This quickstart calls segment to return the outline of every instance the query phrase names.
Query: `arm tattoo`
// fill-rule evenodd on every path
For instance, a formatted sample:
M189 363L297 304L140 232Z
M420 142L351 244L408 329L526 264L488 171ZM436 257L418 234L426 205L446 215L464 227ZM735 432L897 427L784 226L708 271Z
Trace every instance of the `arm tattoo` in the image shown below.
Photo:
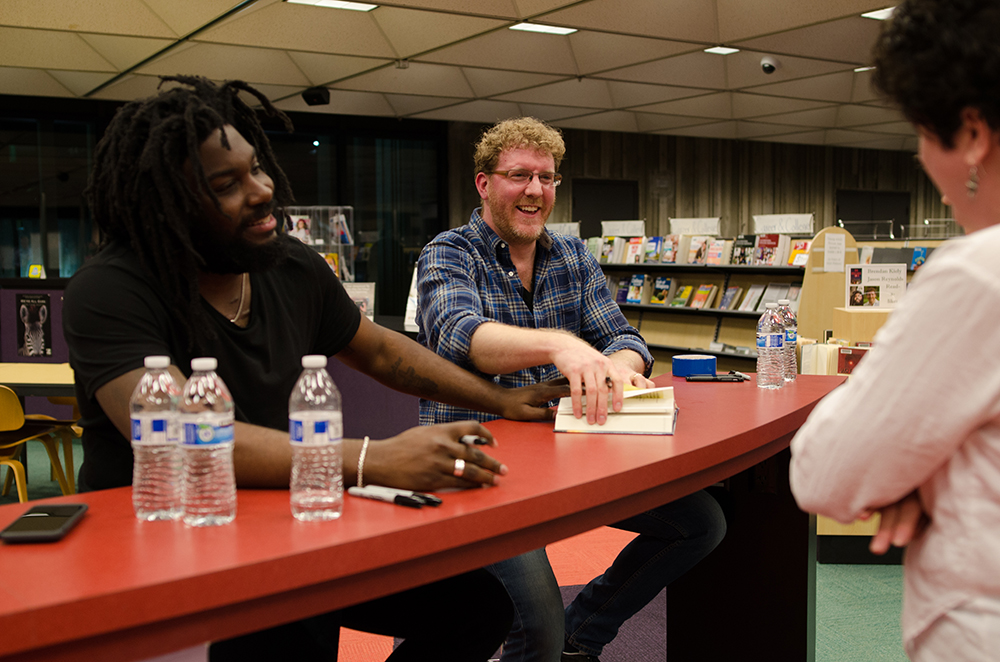
M390 371L394 378L397 385L403 388L414 391L425 397L434 396L438 391L438 385L436 381L422 376L417 373L413 367L402 368L402 358L398 358L391 366Z

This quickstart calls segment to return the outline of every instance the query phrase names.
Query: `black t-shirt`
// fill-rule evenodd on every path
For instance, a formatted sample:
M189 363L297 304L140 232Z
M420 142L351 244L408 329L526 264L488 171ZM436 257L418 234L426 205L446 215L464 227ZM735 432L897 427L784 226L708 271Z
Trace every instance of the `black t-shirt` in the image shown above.
M187 351L181 326L169 309L158 284L147 276L127 245L111 244L85 263L66 287L62 322L76 379L76 394L82 418L84 459L80 474L81 482L88 490L130 485L132 477L132 454L130 444L108 419L95 398L96 391L114 378L142 366L145 355L166 355L188 377L191 358L213 355L218 361L217 371L234 396L237 420L287 431L289 395L301 371L301 356L309 354L335 355L352 340L360 324L360 313L323 258L296 239L280 237L289 244L290 256L281 266L250 275L252 294L249 326L236 326L201 299L217 337L198 353Z

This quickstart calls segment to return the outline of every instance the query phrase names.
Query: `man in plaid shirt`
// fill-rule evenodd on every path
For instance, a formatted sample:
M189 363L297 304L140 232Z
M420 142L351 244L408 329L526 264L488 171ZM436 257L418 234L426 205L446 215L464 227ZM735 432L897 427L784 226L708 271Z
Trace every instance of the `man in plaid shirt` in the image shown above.
M564 377L569 381L576 416L603 424L607 419L608 392L615 410L621 407L623 384L648 387L653 360L639 332L630 326L610 296L601 267L579 239L546 232L545 226L562 176L556 172L566 150L560 132L531 117L504 121L485 132L475 151L475 182L484 206L474 211L469 224L440 234L423 249L418 265L418 341L458 365L508 388ZM612 525L641 534L628 545L604 574L590 582L566 610L543 548L488 567L503 582L514 603L516 616L502 656L502 661L595 661L622 623L653 599L664 587L714 549L725 533L725 521L717 502L703 491ZM421 400L422 425L468 419L488 420L496 416ZM597 407L583 409L582 393L596 394Z

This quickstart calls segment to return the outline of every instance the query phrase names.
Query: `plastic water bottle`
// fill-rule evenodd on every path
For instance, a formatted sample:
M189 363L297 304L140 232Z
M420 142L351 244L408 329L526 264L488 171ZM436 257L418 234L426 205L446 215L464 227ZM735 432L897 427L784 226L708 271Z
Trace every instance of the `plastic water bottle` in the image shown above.
M326 370L327 358L321 355L307 355L302 358L303 371L292 391L289 402L289 428L292 453L292 465L290 481L290 502L293 516L302 521L317 521L337 519L341 516L343 508L342 436L343 430L340 393Z
M178 519L181 515L181 462L178 440L177 408L180 389L169 372L170 358L166 356L146 356L144 362L146 370L130 398L131 439L134 461L133 465L132 498L136 518L147 521Z
M785 356L784 361L785 368L784 379L786 383L795 381L797 377L797 318L790 306L790 301L786 299L778 300L778 312L781 316L785 332L784 347Z
M757 352L757 387L762 388L774 389L781 388L784 384L784 329L777 311L777 303L767 303L757 326L756 336Z
M234 428L234 405L231 395L223 381L215 372L218 361L214 358L196 358L191 361L192 374L185 385L178 409L182 430L181 443L184 477L182 499L185 523L192 526L210 526L230 523L236 516L236 493L233 463Z

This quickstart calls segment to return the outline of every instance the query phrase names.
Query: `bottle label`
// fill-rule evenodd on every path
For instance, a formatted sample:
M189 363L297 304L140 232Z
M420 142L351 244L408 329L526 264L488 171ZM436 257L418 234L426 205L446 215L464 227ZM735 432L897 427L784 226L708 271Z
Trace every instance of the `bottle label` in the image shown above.
M784 334L780 333L775 334L761 334L757 336L757 349L772 348L783 348Z
M234 424L230 424L219 426L215 426L209 423L185 423L184 428L183 443L186 445L207 445L231 443L234 439Z
M341 440L342 430L340 421L336 419L330 420L325 419L306 421L294 419L289 420L289 434L290 442L294 444L311 445L320 445Z
M133 443L144 444L165 444L170 441L167 434L168 427L167 420L162 418L150 419L131 418L131 437Z
M786 344L789 343L795 343L797 340L797 331L794 329L786 329L785 334L785 340Z

